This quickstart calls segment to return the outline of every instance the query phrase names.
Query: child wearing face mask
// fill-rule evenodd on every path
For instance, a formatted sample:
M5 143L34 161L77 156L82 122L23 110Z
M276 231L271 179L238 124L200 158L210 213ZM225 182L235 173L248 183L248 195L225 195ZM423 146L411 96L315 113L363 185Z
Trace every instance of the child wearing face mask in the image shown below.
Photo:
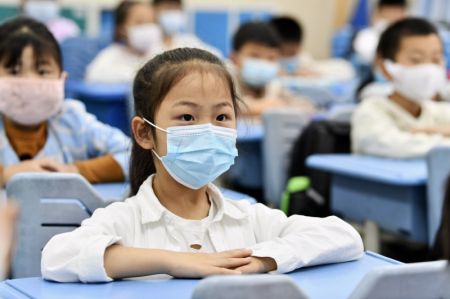
M354 40L353 45L354 50L361 62L366 64L371 65L375 59L376 54L376 50L380 36L385 29L391 24L396 22L406 17L407 15L408 5L407 0L379 0L376 5L372 20L372 26L359 31Z
M305 99L294 95L288 90L282 86L280 82L276 80L281 71L279 62L280 56L281 38L274 28L269 23L263 22L249 22L240 26L233 37L233 51L231 55L232 68L238 84L240 92L247 107L243 110L243 114L247 116L254 116L259 117L264 111L275 108L284 107L295 107L311 114L314 110L313 105Z
M206 50L213 53L217 56L222 57L222 53L217 49L205 43L196 36L192 34L188 33L188 17L187 13L183 11L183 4L182 0L153 0L152 5L155 12L155 18L161 29L163 34L163 38L161 43L152 45L151 53L152 57L165 51L182 47L193 47Z
M62 17L60 14L59 0L21 0L21 9L24 15L44 23L57 40L59 42L61 42L68 38L75 37L80 35L80 29L76 23L72 20Z
M435 27L426 20L417 18L408 18L393 24L381 36L377 51L376 64L386 78L392 82L393 92L386 96L376 96L365 98L355 112L352 121L352 148L355 153L397 158L410 158L423 157L433 147L441 145L450 145L450 103L434 101L446 80L442 42Z
M0 187L4 187L15 174L22 172L70 172L79 173L91 182L102 182L123 181L127 175L129 139L119 130L98 122L94 116L87 113L82 103L71 100L64 101L64 82L67 75L62 69L61 51L56 40L44 25L32 19L19 17L2 24L0 28Z
M99 282L164 273L173 277L202 277L221 274L233 275L274 271L285 273L300 267L352 260L360 257L363 249L361 238L352 227L336 217L314 218L296 215L288 218L281 211L271 209L261 204L252 205L247 202L227 200L212 182L232 165L237 154L236 143L236 120L239 103L234 81L224 65L217 57L203 50L191 48L179 48L156 56L139 71L134 82L134 95L136 114L132 121L133 143L130 172L132 197L98 210L76 230L53 237L44 248L42 258L43 278L63 282Z
M283 76L306 77L316 79L343 80L347 80L351 79L355 76L354 71L350 63L342 59L314 60L312 56L303 49L303 29L300 23L292 17L285 16L271 18L270 23L277 32L281 38L280 51L280 65L281 71Z
M118 5L115 11L115 20L114 43L102 50L88 66L86 72L86 81L98 83L131 83L137 71L151 56L150 49L162 41L162 33L158 25L154 24L154 18L151 6L140 1L129 0L125 0Z

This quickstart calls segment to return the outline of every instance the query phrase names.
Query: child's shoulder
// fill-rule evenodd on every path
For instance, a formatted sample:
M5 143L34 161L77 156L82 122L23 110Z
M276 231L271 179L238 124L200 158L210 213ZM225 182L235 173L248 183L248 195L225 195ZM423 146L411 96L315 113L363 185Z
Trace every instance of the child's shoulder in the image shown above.
M95 116L87 112L85 105L81 102L77 100L70 99L66 99L63 104L60 113L50 119L51 122L72 127L79 128L84 127L85 124L95 119Z

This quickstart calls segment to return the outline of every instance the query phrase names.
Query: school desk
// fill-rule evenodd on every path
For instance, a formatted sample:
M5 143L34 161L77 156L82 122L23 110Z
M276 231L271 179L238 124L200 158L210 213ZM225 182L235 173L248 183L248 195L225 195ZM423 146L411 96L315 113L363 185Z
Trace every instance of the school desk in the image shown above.
M90 284L72 283L63 284L45 281L40 278L25 278L23 279L8 280L0 284L0 297L19 299L32 298L41 299L101 298L120 299L124 298L187 299L191 298L192 293L199 280L189 279L149 280L120 281L109 283ZM367 251L360 260L350 262L313 267L301 269L288 274L303 290L311 299L343 299L348 297L362 279L364 275L373 269L382 266L400 264L396 261Z
M313 155L307 159L308 167L328 172L332 175L331 192L331 208L334 213L350 220L359 221L371 220L377 223L380 227L392 232L398 233L408 238L416 241L427 242L427 225L426 192L427 169L425 160L397 160L367 156L339 154L332 155Z

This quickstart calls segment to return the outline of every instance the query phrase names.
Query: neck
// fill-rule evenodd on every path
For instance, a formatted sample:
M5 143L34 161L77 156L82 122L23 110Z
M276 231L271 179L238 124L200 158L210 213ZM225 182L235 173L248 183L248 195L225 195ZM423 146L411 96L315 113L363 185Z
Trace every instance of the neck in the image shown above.
M32 132L37 131L41 128L44 123L36 124L38 125L27 126L16 123L5 117L4 118L4 123L14 128L15 129L23 131Z
M396 92L394 92L390 97L390 99L409 113L414 117L419 117L421 113L421 107L418 103L407 98L403 96Z
M163 40L164 45L168 47L171 47L173 42L173 37L169 35L164 35Z
M203 187L197 190L193 190L186 187L177 182L165 171L157 171L157 172L153 180L153 190L162 205L177 216L187 219L199 220L208 216L210 205L206 191L207 187Z
M260 88L253 88L249 86L241 79L240 81L241 91L244 96L247 96L255 99L259 99L264 98L265 94L265 89L264 87Z

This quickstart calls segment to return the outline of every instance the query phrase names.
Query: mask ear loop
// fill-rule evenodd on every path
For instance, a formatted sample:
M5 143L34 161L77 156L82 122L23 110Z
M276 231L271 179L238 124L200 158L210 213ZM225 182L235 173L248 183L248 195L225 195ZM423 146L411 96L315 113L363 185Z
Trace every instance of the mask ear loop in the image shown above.
M152 126L157 129L162 131L168 133L167 130L160 128L162 127L157 126L151 122L146 119L147 118L142 117L143 120L148 124ZM151 149L154 155L161 161L162 161L161 157L158 155L154 149Z

